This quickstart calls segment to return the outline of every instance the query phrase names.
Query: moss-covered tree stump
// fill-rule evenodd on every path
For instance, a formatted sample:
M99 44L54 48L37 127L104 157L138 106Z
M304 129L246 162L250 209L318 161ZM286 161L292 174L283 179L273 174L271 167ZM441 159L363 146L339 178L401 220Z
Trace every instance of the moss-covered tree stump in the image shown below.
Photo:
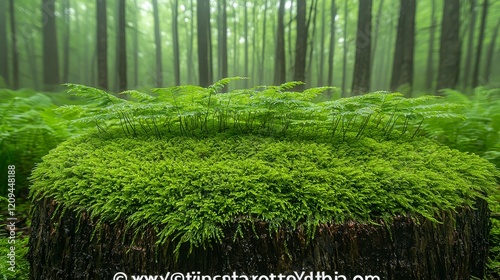
M404 141L377 141L368 137L336 144L321 140L299 141L281 138L221 134L201 137L174 136L159 140L153 137L140 136L131 138L104 134L91 134L62 144L48 155L34 172L32 192L34 204L30 249L31 279L111 279L118 270L130 274L158 274L199 271L203 274L230 274L234 271L247 274L291 273L295 271L324 271L333 276L376 275L383 279L466 279L483 276L488 249L489 211L484 197L495 185L496 169L477 156L460 153L422 138Z

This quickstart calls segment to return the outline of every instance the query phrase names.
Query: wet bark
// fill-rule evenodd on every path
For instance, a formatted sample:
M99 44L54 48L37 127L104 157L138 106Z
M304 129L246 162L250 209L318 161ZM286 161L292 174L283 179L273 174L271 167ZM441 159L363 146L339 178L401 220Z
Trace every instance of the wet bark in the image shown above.
M197 33L198 41L198 51L199 73L199 80L200 86L204 87L208 87L213 82L212 57L211 32L210 25L210 5L209 1L201 0L197 0L197 19L198 35Z
M438 90L446 88L455 88L458 82L460 61L461 46L459 37L460 25L460 8L459 1L453 0L445 0L444 5L441 31L438 74L437 85L436 89Z
M295 271L322 271L330 275L344 275L350 280L357 274L376 275L383 279L437 279L470 279L472 275L481 279L484 275L486 257L488 252L489 211L485 200L478 200L473 210L467 207L458 208L456 214L444 213L439 217L444 223L437 224L420 217L396 216L388 225L379 220L380 225L349 222L341 224L323 224L313 229L314 239L309 239L307 230L300 227L296 229L283 227L275 231L269 230L268 224L257 220L251 225L243 226L239 235L236 223L227 226L221 243L213 242L204 247L194 247L190 253L189 245L181 245L178 260L173 253L177 243L168 239L163 246L156 245L157 235L152 226L146 226L135 239L134 229L127 229L124 221L120 220L113 223L103 223L97 228L97 218L91 219L87 213L77 214L69 209L56 212L57 204L53 200L46 199L34 202L29 258L31 267L30 279L111 279L115 273L121 271L129 274L160 274L199 271L202 275L231 274L236 271L240 274L262 275L291 274Z

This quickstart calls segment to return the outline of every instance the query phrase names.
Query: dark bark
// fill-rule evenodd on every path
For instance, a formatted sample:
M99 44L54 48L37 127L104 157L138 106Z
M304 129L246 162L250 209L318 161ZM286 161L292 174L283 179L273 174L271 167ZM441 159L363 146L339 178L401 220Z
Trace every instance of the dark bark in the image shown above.
M323 74L324 67L324 58L323 60L324 52L325 37L326 13L326 2L328 1L322 1L322 9L321 7L322 13L321 26L320 47L319 56L318 82L318 86L324 86L323 81L324 72ZM332 16L332 18L330 26L331 27L332 23L334 24L335 17ZM331 29L330 36L334 35L335 33ZM335 0L333 0L331 4L333 7L335 3ZM329 57L332 53L330 48ZM330 14L333 15L333 13Z
M425 88L428 90L432 90L432 86L434 77L434 57L435 33L437 26L437 22L435 14L436 8L436 0L430 0L432 5L431 14L431 21L429 43L427 58L426 73L426 84Z
M473 75L472 78L472 88L478 87L479 83L479 70L480 68L482 51L483 47L484 37L486 26L486 22L488 11L489 5L488 0L484 0L483 3L483 10L479 36L478 41L478 43L476 51L476 58Z
M343 34L344 38L343 43L343 68L342 73L343 71L342 80L342 89L341 96L346 98L347 94L347 43L347 39L348 33L347 35L348 10L347 1L344 1L344 30Z
M460 8L459 1L453 0L445 0L444 5L441 30L439 64L437 85L436 89L438 90L446 88L454 88L456 87L459 75L459 71L461 47L459 35L460 27Z
M161 37L159 17L157 0L152 0L153 5L154 27L155 38L156 60L156 87L162 87L163 85L163 81L162 58L162 43Z
M173 15L172 22L173 47L174 59L174 71L175 85L180 85L180 54L179 50L178 21L178 0L174 0L172 6Z
M306 59L307 53L307 49L308 27L306 21L307 7L306 0L297 0L297 4L296 29L297 30L296 37L295 58L294 75L293 80L305 82ZM298 92L304 89L304 85L295 87Z
M279 85L285 83L286 79L286 65L285 50L284 27L284 22L285 4L286 0L280 0L279 5L277 25L276 36L275 62L274 77L274 84Z
M335 18L337 13L337 9L335 0L332 0L331 7L331 12L330 33L329 53L328 58L328 66L327 85L332 87L333 83L333 75L334 65L335 43L336 42L335 35Z
M416 0L400 0L400 13L398 25L396 42L391 81L391 90L396 91L400 86L409 85L409 91L404 93L410 98L413 84L414 51L415 31L415 22Z
M372 21L372 0L359 0L358 23L356 41L356 52L352 88L352 95L358 95L368 92L370 88L371 62L371 43Z
M43 66L44 86L46 90L51 90L59 84L59 67L56 26L55 7L55 0L42 0L42 12L43 46ZM17 50L16 55L17 57Z
M1 0L0 3L0 76L4 81L6 85L9 84L8 59L8 53L7 20L7 0Z
M227 5L226 0L220 0L217 2L218 6L218 15L219 19L218 34L218 57L219 79L228 77L228 67L227 44ZM224 87L221 91L226 92L228 88Z
M259 69L260 69L259 74L259 84L263 84L263 81L265 69L265 57L266 43L267 39L266 38L267 20L267 16L268 0L265 0L264 5L263 23L263 27L262 46L261 61Z
M65 26L64 25L65 30L63 42L64 42L63 49L63 65L62 82L64 83L68 82L69 74L70 58L69 54L70 44L70 21L69 17L70 11L70 1L68 0L64 0L63 3L62 8Z
M197 0L197 8L198 46L199 75L200 82L200 86L205 87L209 86L213 82L212 61L212 49L211 40L210 17L210 2L205 0Z
M107 38L107 25L106 4L106 0L96 0L97 14L97 50L96 48L97 56L97 73L98 87L104 90L108 90L108 77Z
M470 76L470 71L473 67L472 66L472 62L474 43L475 34L476 18L477 0L470 0L470 15L469 32L467 44L467 52L464 70L464 74L462 80L464 89L469 86Z
M494 53L496 46L496 41L499 34L500 28L500 20L499 20L496 25L494 29L492 39L489 46L488 51L485 69L484 72L484 80L485 84L488 84L490 80L491 72L492 61L494 57Z
M125 11L126 5L125 0L119 0L118 15L118 43L117 41L118 47L117 51L118 61L118 67L117 71L118 77L118 91L121 92L127 90L127 67L126 44L126 20Z
M283 227L273 232L267 222L256 220L253 224L239 227L236 223L226 225L221 242L211 242L204 247L190 247L185 244L180 246L178 260L173 252L177 242L169 240L163 245L157 245L158 238L153 226L143 225L138 236L133 228L126 228L124 219L112 223L102 222L97 230L97 220L84 211L77 213L70 209L56 211L57 203L53 200L45 199L34 203L31 234L29 244L30 279L71 279L76 280L111 279L116 272L123 271L130 275L148 274L164 275L168 272L188 272L199 271L201 275L231 274L235 271L248 275L291 274L295 271L304 271L308 277L310 272L323 271L333 279L338 272L338 279L355 279L355 274L374 275L386 280L415 280L419 279L438 280L446 279L469 280L473 276L483 280L488 251L489 213L487 202L480 200L473 207L458 207L456 212L439 213L440 223L434 223L424 218L399 215L388 221L376 221L380 225L354 222L323 224L311 229L314 239L309 239L308 231L301 227L297 228Z

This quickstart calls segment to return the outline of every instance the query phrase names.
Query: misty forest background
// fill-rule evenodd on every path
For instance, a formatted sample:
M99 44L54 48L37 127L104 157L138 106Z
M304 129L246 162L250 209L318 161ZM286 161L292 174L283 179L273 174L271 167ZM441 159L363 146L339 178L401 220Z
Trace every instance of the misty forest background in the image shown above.
M238 76L250 77L246 81L234 83L232 87L279 84L293 80L306 82L306 87L331 85L339 87L342 97L378 90L398 90L409 96L421 93L439 93L438 89L453 88L465 92L478 86L498 87L500 83L500 50L496 40L500 27L500 1L486 0L377 0L323 0L264 0L250 1L228 0L211 1L203 0L122 0L106 1L42 0L0 0L0 85L13 89L24 88L47 91L59 91L62 83L83 84L117 92L129 89L145 89L183 84L195 84L206 86L223 77Z

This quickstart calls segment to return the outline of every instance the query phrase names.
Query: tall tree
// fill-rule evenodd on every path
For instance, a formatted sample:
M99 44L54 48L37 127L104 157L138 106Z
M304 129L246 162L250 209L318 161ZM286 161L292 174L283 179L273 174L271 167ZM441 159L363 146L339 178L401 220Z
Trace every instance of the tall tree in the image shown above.
M226 0L218 0L217 5L218 3L218 24L219 22L218 31L218 66L219 71L218 76L219 79L228 77L228 67L227 44L227 5Z
M156 86L158 87L162 87L163 85L163 81L162 58L162 51L161 36L159 18L158 5L157 0L152 0L153 7L154 27L155 38L156 58Z
M470 71L472 67L473 48L475 35L476 15L477 4L477 0L470 0L470 12L471 18L470 16L469 31L467 45L467 51L465 64L464 71L463 80L462 78L464 88L467 88L469 86L470 76Z
M118 40L117 44L118 66L117 72L118 76L118 91L121 92L127 90L127 68L126 45L126 18L125 14L126 8L126 4L125 0L119 0L118 13Z
M371 54L371 64L372 70L371 68L372 73L374 72L375 58L375 56L378 44L379 33L382 14L382 12L384 5L384 0L380 0L376 18L375 21L375 28L373 36L374 38L372 45ZM372 80L371 85L373 87L375 83ZM375 78L375 75L372 75L372 79Z
M370 89L371 67L370 65L371 61L371 43L372 21L372 0L360 0L359 2L357 34L356 39L356 52L354 70L352 88L352 95L358 95L366 92Z
M312 83L312 73L311 69L313 64L313 54L315 51L315 41L317 40L316 36L316 25L317 11L317 7L318 1L316 0L311 3L309 22L307 24L307 28L310 24L310 23L312 19L312 34L311 39L309 43L311 47L310 46L309 53L309 57L307 61L306 62L307 66L306 73L306 81L311 87Z
M293 80L305 82L305 74L306 64L307 48L308 28L306 20L306 10L307 6L306 4L306 0L297 0L297 11L296 22L297 26L296 41L295 58L294 75ZM305 85L301 85L296 88L296 90L302 90Z
M174 71L175 85L180 85L180 60L178 32L178 0L174 0L172 4L173 17L172 20L172 25L173 47L174 62L173 67L174 65Z
M59 84L59 66L56 29L55 4L55 0L42 0L43 30L43 72L45 89L49 90ZM12 8L11 13L13 17L13 9ZM11 7L14 1L11 0Z
M138 67L139 67L138 63L139 57L139 38L138 40L139 34L139 19L138 21L139 15L139 11L138 0L134 0L134 18L133 43L133 61L134 65L133 78L133 88L136 88L138 85Z
M7 25L7 0L0 0L0 75L4 80L7 85L9 83L8 60Z
M494 53L496 46L496 41L499 34L500 28L500 19L499 19L495 27L493 32L492 39L489 46L488 51L485 69L484 74L485 84L489 83L490 80L491 72L492 61L494 57Z
M348 15L348 4L347 6L348 1L346 0L344 2L344 27L343 34L344 38L343 43L343 70L342 77L342 90L341 94L343 98L347 96L347 86L346 88L347 82L347 35L348 37L347 33L348 27L347 29Z
M264 73L265 69L265 60L266 40L267 42L266 36L267 12L267 8L268 0L265 0L264 4L263 27L262 47L261 61L260 65L259 78L259 84L263 84Z
M404 93L411 97L413 81L414 42L415 40L415 24L416 0L400 0L400 12L397 33L396 44L393 65L391 84L391 90L395 91L401 86L406 84L410 86L409 91Z
M107 25L106 0L96 0L97 14L97 50L96 48L97 56L97 70L98 86L104 90L108 90L108 81L107 44Z
M69 74L70 57L69 53L70 45L70 16L69 18L70 12L70 1L68 0L64 0L62 6L61 4L62 10L62 14L64 18L64 22L65 24L64 28L63 47L63 69L62 82L68 82Z
M188 35L187 33L188 39L188 47L187 58L188 66L187 64L188 83L195 83L194 75L193 56L192 54L193 52L194 28L194 1L190 0L190 7L189 30L190 30Z
M248 48L249 44L248 35L248 7L248 3L247 1L243 1L244 9L244 57L244 73L245 77L248 77L248 63L249 65L248 56ZM245 87L248 87L248 79L243 82L245 83Z
M210 16L210 2L205 0L197 0L197 25L198 31L197 35L198 41L198 52L199 72L200 86L206 87L210 85L213 80L212 63L212 50L211 39Z
M488 0L484 0L483 3L483 10L480 31L476 53L476 58L473 75L472 80L472 88L476 88L479 84L479 72L481 60L482 51L483 47L484 36L486 27L486 22L488 11L488 9L489 5Z
M334 65L335 43L335 19L337 11L335 0L332 0L331 7L331 11L330 32L330 42L329 46L328 65L327 85L332 86L333 84L333 75Z
M438 76L437 85L437 90L448 88L455 88L458 80L460 60L461 47L459 35L460 27L460 5L458 0L444 0L444 5L441 30Z
M277 25L276 30L275 60L274 77L274 84L279 85L285 83L286 79L286 64L285 51L284 24L285 4L286 0L280 0L279 4Z
M425 88L428 90L431 90L434 77L434 55L435 35L437 26L437 22L435 13L436 9L436 0L430 0L432 6L431 9L431 23L429 37L429 44L427 57L426 74Z
M326 2L328 1L322 1L322 5L321 9L322 13L321 26L321 33L320 38L321 42L320 43L319 60L318 81L318 86L323 86L323 79L324 61L323 57L324 53L325 35L326 17ZM334 5L336 0L332 0L332 5ZM336 20L333 16L332 21ZM332 31L331 33L330 31L331 36ZM331 54L331 52L328 53Z

